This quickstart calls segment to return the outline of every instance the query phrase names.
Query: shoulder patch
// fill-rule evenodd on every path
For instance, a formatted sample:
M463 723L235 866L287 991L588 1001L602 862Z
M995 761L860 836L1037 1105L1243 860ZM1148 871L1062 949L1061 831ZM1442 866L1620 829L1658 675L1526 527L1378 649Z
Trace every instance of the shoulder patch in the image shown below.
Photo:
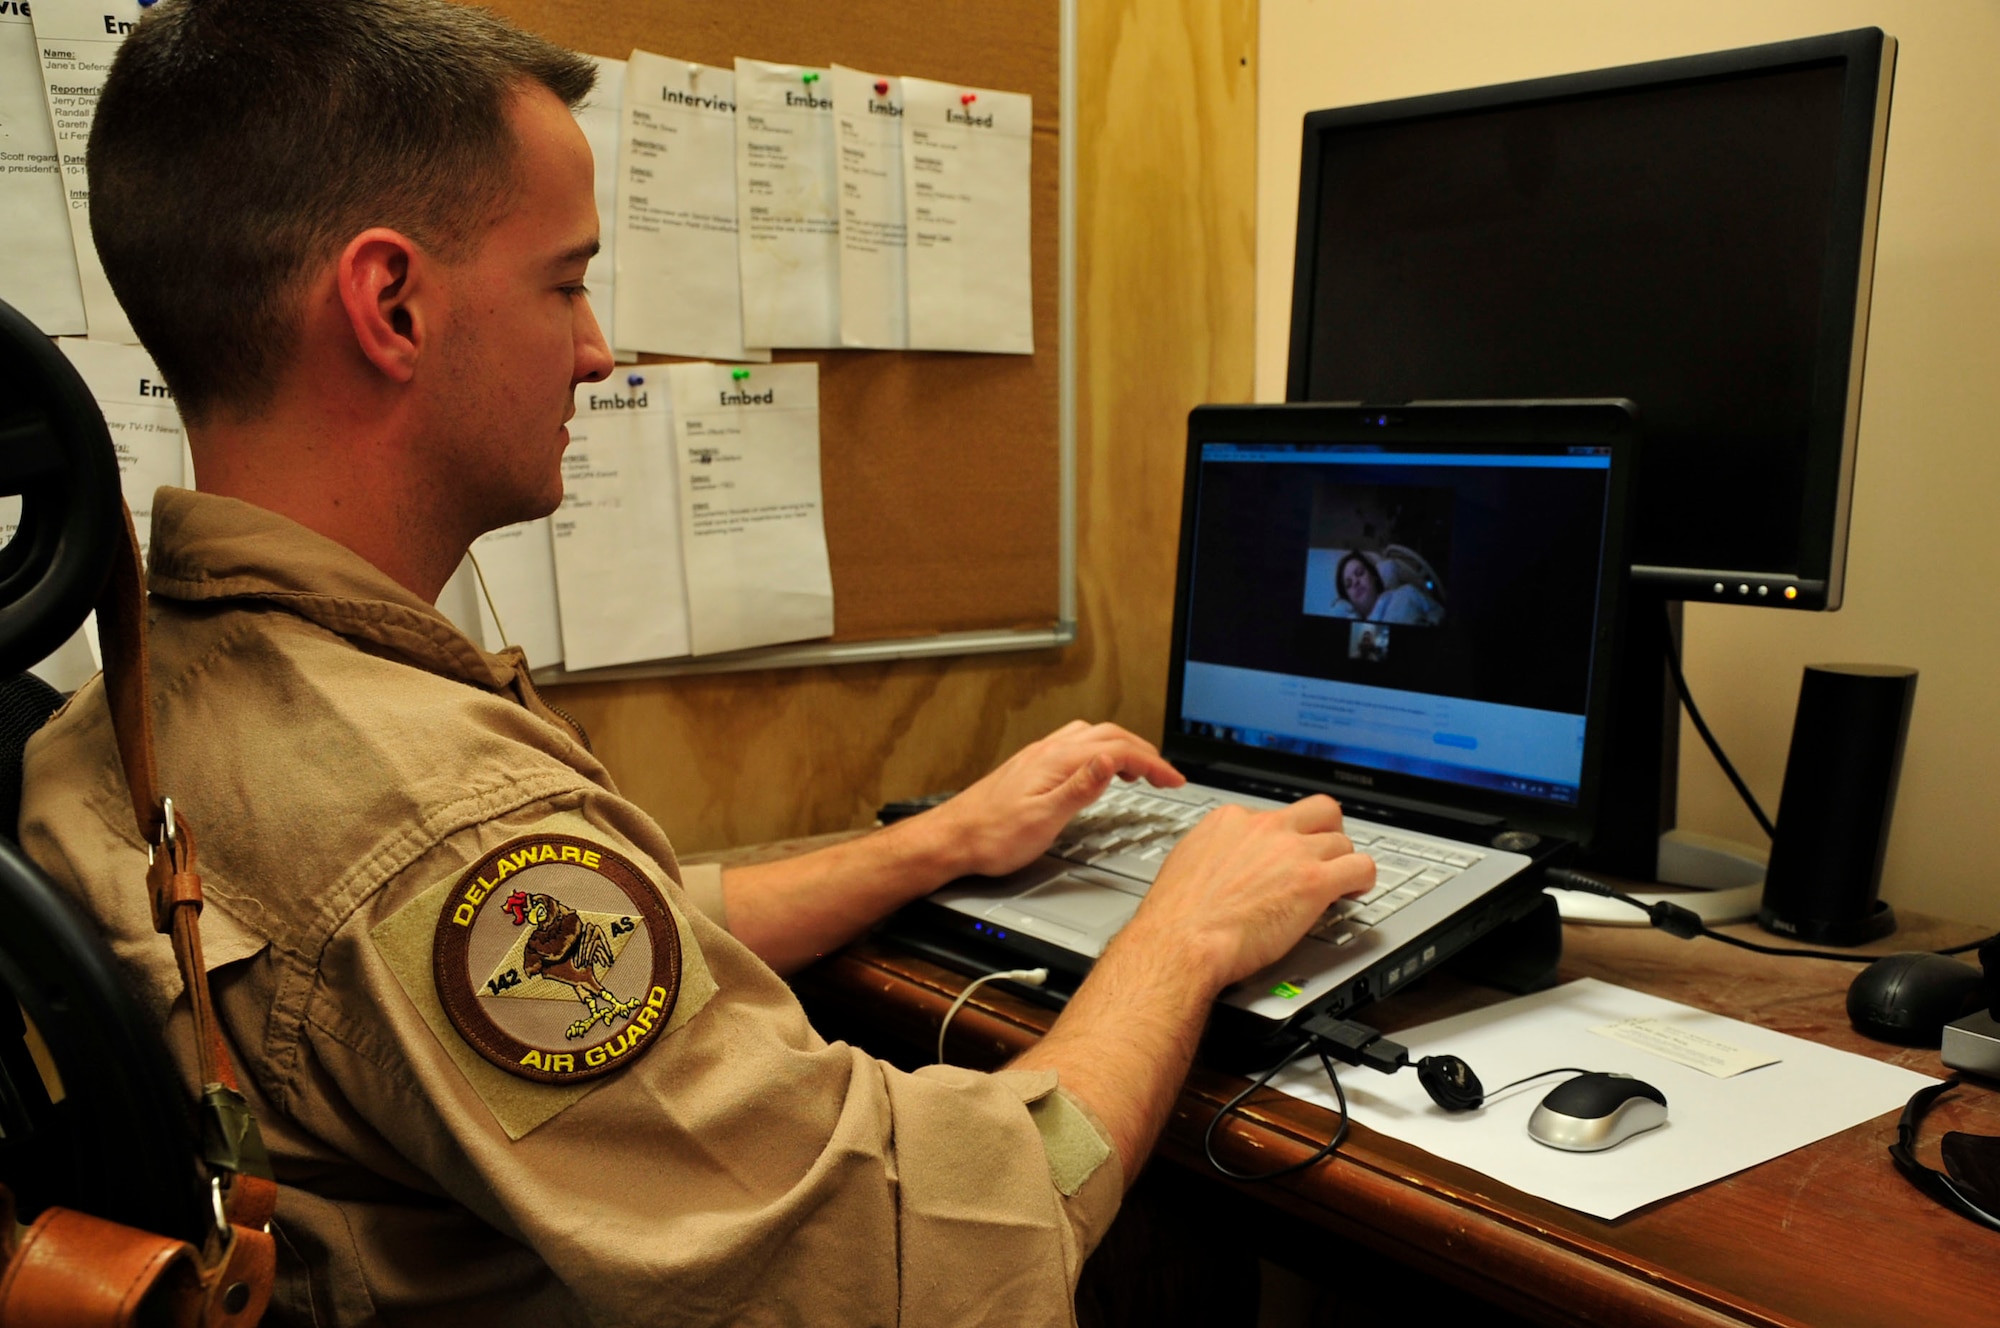
M630 1063L670 1023L683 976L679 931L647 877L624 857L598 843L562 833L517 837L479 860L444 894L431 948L437 996L457 1033L485 1059L513 1075L555 1085L589 1080Z

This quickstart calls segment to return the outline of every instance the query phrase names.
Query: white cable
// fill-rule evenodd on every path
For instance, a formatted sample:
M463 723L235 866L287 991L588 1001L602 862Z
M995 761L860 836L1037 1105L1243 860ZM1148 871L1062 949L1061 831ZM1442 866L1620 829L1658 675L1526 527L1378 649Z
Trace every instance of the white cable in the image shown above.
M469 547L466 552L466 558L471 562L477 583L486 607L494 620L497 633L503 643L508 645L515 644L508 637L478 560Z
M938 1038L936 1064L945 1064L945 1043L947 1031L952 1020L978 988L989 982L1002 980L1015 982L1029 987L1041 987L1049 976L1046 968L993 972L975 979L964 988L947 1011L941 1023Z

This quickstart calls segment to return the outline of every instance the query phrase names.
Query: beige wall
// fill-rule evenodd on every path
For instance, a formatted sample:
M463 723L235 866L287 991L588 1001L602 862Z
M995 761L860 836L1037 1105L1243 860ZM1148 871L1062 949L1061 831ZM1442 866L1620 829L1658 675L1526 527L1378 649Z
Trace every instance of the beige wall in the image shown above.
M1079 0L1079 423L1080 643L1066 651L560 688L552 698L584 721L618 781L687 852L864 824L883 799L963 785L1018 745L1076 715L1114 719L1156 738L1162 710L1186 410L1204 400L1248 400L1251 386L1256 0Z
M2000 753L2000 701L1993 668L2000 641L2000 445L2000 78L2000 8L1986 0L1660 0L1645 5L1628 0L1265 0L1261 6L1256 381L1258 399L1282 400L1302 115L1304 111L1878 25L1901 41L1883 197L1845 607L1819 616L1702 605L1688 609L1687 672L1705 717L1774 816L1802 667L1808 662L1861 661L1906 664L1922 671L1883 889L1891 903L1971 920L2000 922L1995 875L1979 853L1996 820L1994 757ZM1755 826L1690 730L1684 732L1680 823L1691 828L1755 841Z

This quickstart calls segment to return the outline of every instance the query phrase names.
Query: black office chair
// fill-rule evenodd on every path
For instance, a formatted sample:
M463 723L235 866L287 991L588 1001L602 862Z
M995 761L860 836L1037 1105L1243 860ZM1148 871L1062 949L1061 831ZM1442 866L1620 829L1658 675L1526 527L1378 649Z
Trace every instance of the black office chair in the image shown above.
M71 363L27 319L0 301L0 497L19 495L22 509L15 536L0 552L0 711L0 1020L0 1182L12 1189L23 1221L56 1204L199 1245L214 1225L211 1199L198 1167L197 1134L190 1102L156 1029L142 1015L96 930L23 853L16 842L23 747L61 701L52 688L21 671L59 647L87 617L106 579L115 541L124 538L117 461L102 415ZM40 1053L53 1066L53 1083L36 1062Z

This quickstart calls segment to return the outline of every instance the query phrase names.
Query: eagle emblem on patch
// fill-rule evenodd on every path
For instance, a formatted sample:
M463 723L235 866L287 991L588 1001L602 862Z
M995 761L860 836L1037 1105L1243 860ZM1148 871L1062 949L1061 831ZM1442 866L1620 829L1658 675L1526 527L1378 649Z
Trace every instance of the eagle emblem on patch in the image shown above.
M574 836L551 834L519 837L488 854L466 871L445 898L434 937L433 964L438 996L453 1026L480 1055L511 1074L548 1083L569 1083L599 1076L632 1061L671 1018L680 985L681 959L678 928L649 880L630 862L608 848Z

